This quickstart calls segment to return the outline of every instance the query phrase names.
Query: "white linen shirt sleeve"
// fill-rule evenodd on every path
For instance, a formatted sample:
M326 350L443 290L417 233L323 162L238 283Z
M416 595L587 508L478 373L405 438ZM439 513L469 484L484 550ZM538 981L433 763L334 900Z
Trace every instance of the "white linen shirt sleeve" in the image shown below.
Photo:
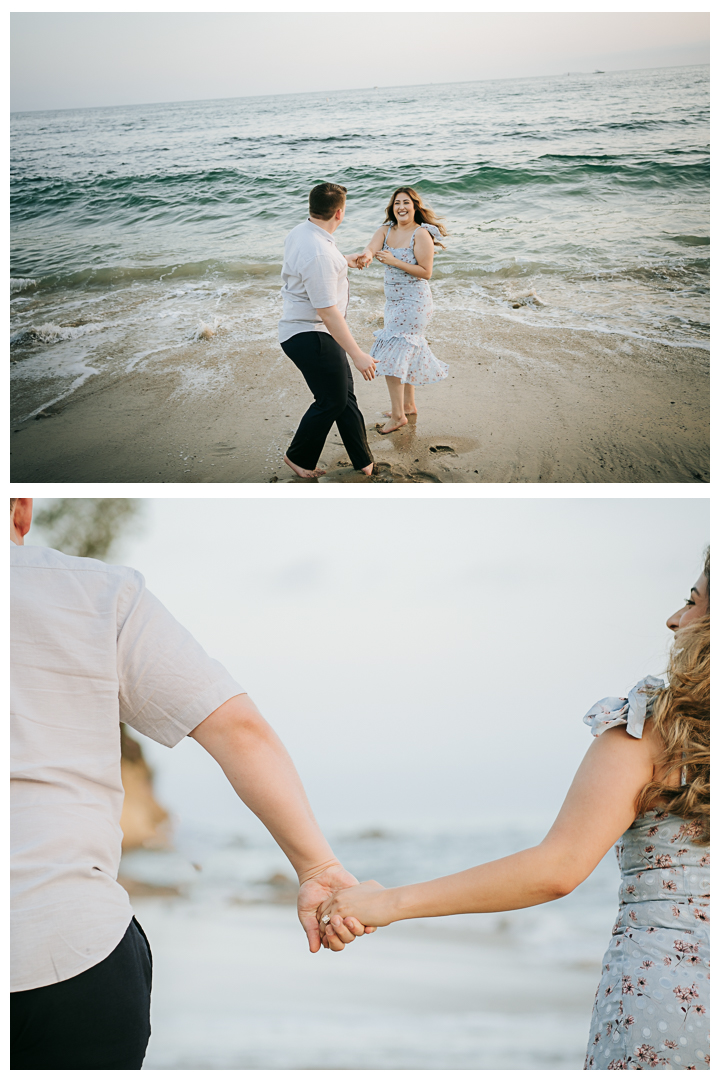
M312 307L316 309L331 307L338 304L339 279L342 269L335 259L330 258L326 252L324 257L318 256L301 268L300 273L305 290ZM344 257L340 255L344 266L346 267Z
M145 587L143 576L134 570L119 601L117 656L120 712L120 720L159 743L172 747L226 701L245 692L219 662L209 657L193 637Z

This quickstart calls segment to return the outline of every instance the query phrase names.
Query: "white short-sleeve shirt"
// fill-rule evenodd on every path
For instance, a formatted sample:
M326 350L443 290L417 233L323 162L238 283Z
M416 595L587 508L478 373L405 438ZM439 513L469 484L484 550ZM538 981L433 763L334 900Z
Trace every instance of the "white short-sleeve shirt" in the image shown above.
M281 343L298 333L317 331L328 332L316 309L337 305L345 317L349 300L348 267L345 257L340 253L331 234L308 219L290 231L285 241L282 280L283 315L279 325L279 339Z
M244 691L220 663L212 659L145 587L143 576L133 569L68 556L47 548L11 545L11 891L12 901L11 990L23 991L69 979L105 959L120 942L133 916L128 896L117 881L122 835L119 822L124 798L120 768L120 721L171 748L223 703Z

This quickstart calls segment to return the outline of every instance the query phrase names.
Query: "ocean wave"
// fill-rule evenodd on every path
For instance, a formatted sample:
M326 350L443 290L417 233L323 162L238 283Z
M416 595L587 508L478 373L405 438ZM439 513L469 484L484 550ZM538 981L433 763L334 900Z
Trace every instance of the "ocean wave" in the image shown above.
M73 340L106 329L109 324L105 323L89 323L76 326L65 326L47 323L40 326L27 328L17 331L11 335L11 345L26 344L33 341L43 344L51 344L61 341Z
M258 198L276 198L288 191L288 173L268 176L249 174L237 168L222 168L153 172L124 175L94 174L77 179L30 176L14 179L11 185L11 213L17 218L35 218L80 209L86 216L86 224L96 224L98 217L105 214L116 215L119 210L142 211L172 210L178 217L185 208L209 205L255 205ZM303 180L303 195L307 194Z
M111 266L87 267L65 273L52 274L37 280L41 289L69 289L108 288L165 282L200 281L206 278L220 278L224 283L231 282L234 289L244 285L249 287L253 282L271 278L278 282L282 264L278 262L252 262L242 263L228 260L206 259L193 262L147 266ZM207 287L215 288L210 281Z
M22 291L28 288L35 286L37 282L35 278L11 277L10 280L10 288L11 294Z
M710 243L710 236L686 235L675 235L673 236L669 236L668 239L684 246L694 247L697 246L708 246Z
M237 168L185 170L126 175L93 175L78 180L29 176L13 181L11 197L12 214L16 221L63 214L76 225L95 226L99 220L155 221L196 221L198 208L212 208L201 220L225 222L247 207L254 217L287 213L288 204L304 198L316 178L279 160L279 169L256 175ZM694 151L675 156L666 153L658 160L624 156L576 154L544 154L519 166L500 165L489 161L446 163L440 166L404 164L401 171L415 177L426 192L436 194L492 193L525 186L576 185L582 182L601 183L605 187L633 185L642 188L708 187L709 181L709 158ZM344 181L362 196L383 190L397 182L397 171L351 166L342 170Z

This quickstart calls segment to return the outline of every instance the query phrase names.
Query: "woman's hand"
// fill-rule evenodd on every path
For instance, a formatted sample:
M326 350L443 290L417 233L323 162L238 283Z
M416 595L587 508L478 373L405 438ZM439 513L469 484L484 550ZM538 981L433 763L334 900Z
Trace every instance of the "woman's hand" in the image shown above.
M356 267L359 269L364 269L372 262L373 254L371 251L366 250L355 257L356 261Z
M377 253L375 257L382 263L388 266L403 267L407 264L396 258L388 249L383 249Z
M370 928L387 925L393 921L388 900L388 891L377 882L371 880L349 888L343 888L318 909L321 932L324 936L323 944L331 948L337 948L336 942L339 935L344 935L346 928L356 928L352 931L357 935L358 923L366 928L366 934ZM330 923L321 922L324 916L330 916Z
M334 936L332 943L325 944L322 924L318 925L318 913L320 906L329 904L338 890L346 890L358 880L338 863L334 863L301 881L297 902L298 917L306 932L311 952L317 952L322 944L336 951L340 951L357 936L373 931L372 925L360 924L351 919L340 929L340 933Z

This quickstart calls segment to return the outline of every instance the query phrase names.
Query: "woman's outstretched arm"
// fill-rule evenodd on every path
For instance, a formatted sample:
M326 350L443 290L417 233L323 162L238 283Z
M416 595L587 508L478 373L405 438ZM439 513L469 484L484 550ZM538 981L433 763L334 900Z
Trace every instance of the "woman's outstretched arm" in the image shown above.
M377 229L363 251L363 252L354 257L356 261L356 266L361 269L368 265L381 249L382 249L386 235L389 230L389 226L382 226Z
M327 928L328 937L333 935L332 924L352 916L366 925L381 926L403 919L476 912L494 912L528 907L554 900L574 890L591 872L635 817L635 801L639 792L651 778L660 747L648 723L642 740L629 736L623 726L606 731L592 743L574 779L557 818L544 840L536 846L462 872L418 884L386 889L371 881L339 892L321 908L321 916L330 914L332 922Z

